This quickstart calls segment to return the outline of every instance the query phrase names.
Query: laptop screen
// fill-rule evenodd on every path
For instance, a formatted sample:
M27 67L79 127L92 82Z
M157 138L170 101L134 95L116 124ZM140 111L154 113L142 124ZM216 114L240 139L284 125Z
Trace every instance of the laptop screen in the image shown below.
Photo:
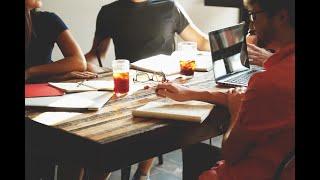
M213 70L215 78L216 79L232 74L249 69L249 62L246 43L245 38L245 24L243 21L242 23L229 27L210 32L209 34L209 38L213 63Z

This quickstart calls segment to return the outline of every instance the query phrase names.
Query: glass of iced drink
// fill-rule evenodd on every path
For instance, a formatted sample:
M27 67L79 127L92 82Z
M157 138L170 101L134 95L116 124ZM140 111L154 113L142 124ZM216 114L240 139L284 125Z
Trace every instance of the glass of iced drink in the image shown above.
M114 60L112 63L113 74L114 86L114 91L117 97L127 94L129 91L129 70L130 64L128 60L120 59L118 60Z
M180 58L179 63L180 61L180 74L186 77L193 77L196 65L196 64L195 60L197 51L197 43L195 42L188 41L178 42L179 59Z

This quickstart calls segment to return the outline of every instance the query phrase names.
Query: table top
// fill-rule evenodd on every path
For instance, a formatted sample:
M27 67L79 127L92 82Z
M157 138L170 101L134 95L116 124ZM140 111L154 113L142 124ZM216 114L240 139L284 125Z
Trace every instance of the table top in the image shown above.
M116 169L126 164L130 164L149 157L176 149L180 148L184 145L204 140L209 137L223 133L213 129L212 126L222 125L217 120L211 123L208 119L212 119L212 116L221 120L229 119L226 109L216 106L213 111L217 111L212 114L201 124L158 119L132 117L132 110L144 105L149 102L161 99L155 95L154 87L152 88L138 90L132 94L119 98L113 97L98 111L92 111L83 112L73 117L51 126L43 125L30 120L25 120L37 127L31 131L30 136L34 142L29 145L38 153L45 151L44 155L50 152L58 154L53 158L70 158L73 160L80 156L84 158L80 163L94 159L93 156L87 156L88 153L100 154L99 157L102 162L101 154L113 153L117 151L119 155L105 157L104 162L113 162L109 169ZM196 72L194 77L189 80L175 80L186 86L201 89L210 89L220 91L225 91L225 88L217 88L214 82L212 72ZM25 115L31 119L49 110L45 110L30 108L26 108ZM138 151L147 147L149 151L142 154ZM193 137L187 133L189 130L195 133ZM116 159L120 157L127 160L122 162ZM126 155L125 150L131 150L131 154ZM99 79L107 79L111 77L102 77ZM78 151L71 150L76 146ZM61 148L66 145L69 148ZM50 134L49 131L55 131ZM120 153L121 149L125 151ZM188 134L191 138L187 138ZM158 144L154 144L155 140ZM93 147L90 149L86 147Z

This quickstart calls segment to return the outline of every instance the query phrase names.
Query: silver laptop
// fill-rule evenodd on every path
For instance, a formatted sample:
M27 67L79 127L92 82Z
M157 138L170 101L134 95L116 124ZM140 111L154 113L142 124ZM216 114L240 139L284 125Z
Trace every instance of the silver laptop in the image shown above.
M257 72L262 71L262 68L250 68L245 37L246 31L245 24L243 21L242 23L229 27L210 32L209 35L213 65L213 69L215 81L219 85L231 87L242 86L247 86L250 78L253 74Z

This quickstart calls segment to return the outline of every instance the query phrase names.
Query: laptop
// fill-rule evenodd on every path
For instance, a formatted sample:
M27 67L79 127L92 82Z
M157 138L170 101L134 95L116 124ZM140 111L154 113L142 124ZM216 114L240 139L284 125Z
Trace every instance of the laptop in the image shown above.
M247 31L244 21L242 23L229 27L213 31L209 33L209 39L210 43L213 66L214 78L217 84L223 86L232 87L243 86L247 86L250 78L253 74L258 72L263 71L262 68L250 68L245 35Z

